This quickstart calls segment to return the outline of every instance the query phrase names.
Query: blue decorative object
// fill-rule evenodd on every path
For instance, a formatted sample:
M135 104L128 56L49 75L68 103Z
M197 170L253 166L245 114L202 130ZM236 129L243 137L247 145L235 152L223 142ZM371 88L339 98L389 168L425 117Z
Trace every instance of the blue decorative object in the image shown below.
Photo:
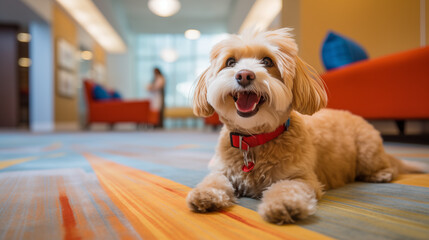
M99 85L95 85L95 87L93 89L93 95L95 100L107 100L111 99L111 96L108 91L106 91L103 87Z
M111 94L111 98L114 99L121 100L122 97L121 96L119 92L115 91Z
M368 55L362 47L350 39L333 32L329 32L323 43L322 48L322 58L324 66L328 70L340 67L355 62L363 60L368 59Z

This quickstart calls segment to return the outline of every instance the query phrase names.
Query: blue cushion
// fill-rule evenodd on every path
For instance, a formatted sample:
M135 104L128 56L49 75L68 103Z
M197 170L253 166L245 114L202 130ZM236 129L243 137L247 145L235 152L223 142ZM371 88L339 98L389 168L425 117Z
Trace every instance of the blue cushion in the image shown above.
M107 91L102 87L103 86L97 85L93 88L93 95L95 100L107 100L111 99L111 96L108 91Z
M120 100L121 99L121 95L119 94L120 93L116 91L111 94L111 98L114 99Z
M323 43L322 50L322 58L324 66L328 70L336 68L347 65L351 63L363 60L368 59L368 56L364 49L359 45L351 40L345 37L333 32L329 32Z

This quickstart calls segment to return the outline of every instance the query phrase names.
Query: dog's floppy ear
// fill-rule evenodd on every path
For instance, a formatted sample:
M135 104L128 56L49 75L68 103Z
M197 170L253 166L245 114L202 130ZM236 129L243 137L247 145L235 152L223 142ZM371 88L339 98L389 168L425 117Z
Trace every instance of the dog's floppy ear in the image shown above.
M200 117L206 117L211 116L214 112L214 110L212 106L208 103L207 98L207 85L206 80L208 73L209 69L206 69L201 75L197 81L193 98L193 110L194 114Z
M298 52L298 48L296 42L292 39L291 29L287 28L283 28L267 32L264 35L265 39L278 48L274 51L279 69L286 84L291 83L293 77L292 90L293 98L292 105L293 109L303 114L307 114L311 115L327 105L327 96L325 91L323 82L313 68L304 62L297 56Z
M303 61L297 56L296 59L296 71L295 76L293 82L293 98L292 107L297 111L303 114L311 115L327 105L327 96L324 85L323 81L312 67Z

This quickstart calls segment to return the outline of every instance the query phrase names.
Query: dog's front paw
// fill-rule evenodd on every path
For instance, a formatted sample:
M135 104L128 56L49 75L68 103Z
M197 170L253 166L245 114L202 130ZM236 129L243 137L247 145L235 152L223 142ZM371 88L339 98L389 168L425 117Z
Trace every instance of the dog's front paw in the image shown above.
M314 213L316 209L316 204L311 205L307 206L292 206L294 205L289 203L276 202L272 202L264 203L259 205L258 210L259 213L265 221L276 224L280 225L290 223L294 223L298 219L302 219Z
M270 188L265 192L261 203L258 208L259 213L263 219L269 222L281 225L281 224L292 223L298 219L303 219L315 213L317 202L314 192L302 183L290 184L290 181L286 181L282 184L276 184Z
M192 211L197 212L203 212L201 213L213 211L228 207L234 204L235 200L234 196L230 195L224 190L213 188L196 188L189 192L187 198L187 202L188 206Z
M293 223L294 221L293 217L294 217L293 209L289 207L286 205L275 203L261 203L258 208L258 212L262 217L264 220L269 222L281 225L287 223Z

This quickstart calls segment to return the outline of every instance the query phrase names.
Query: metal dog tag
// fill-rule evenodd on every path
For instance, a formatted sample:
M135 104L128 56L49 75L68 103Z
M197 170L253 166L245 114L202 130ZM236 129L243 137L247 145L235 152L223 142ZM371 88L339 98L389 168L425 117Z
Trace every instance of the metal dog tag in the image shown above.
M244 164L242 168L243 171L245 172L249 172L253 169L255 164L251 154L249 154L249 148L246 149L248 150L243 150L242 145L243 140L241 139L244 137L240 136L239 137L239 148L242 152L243 156Z

